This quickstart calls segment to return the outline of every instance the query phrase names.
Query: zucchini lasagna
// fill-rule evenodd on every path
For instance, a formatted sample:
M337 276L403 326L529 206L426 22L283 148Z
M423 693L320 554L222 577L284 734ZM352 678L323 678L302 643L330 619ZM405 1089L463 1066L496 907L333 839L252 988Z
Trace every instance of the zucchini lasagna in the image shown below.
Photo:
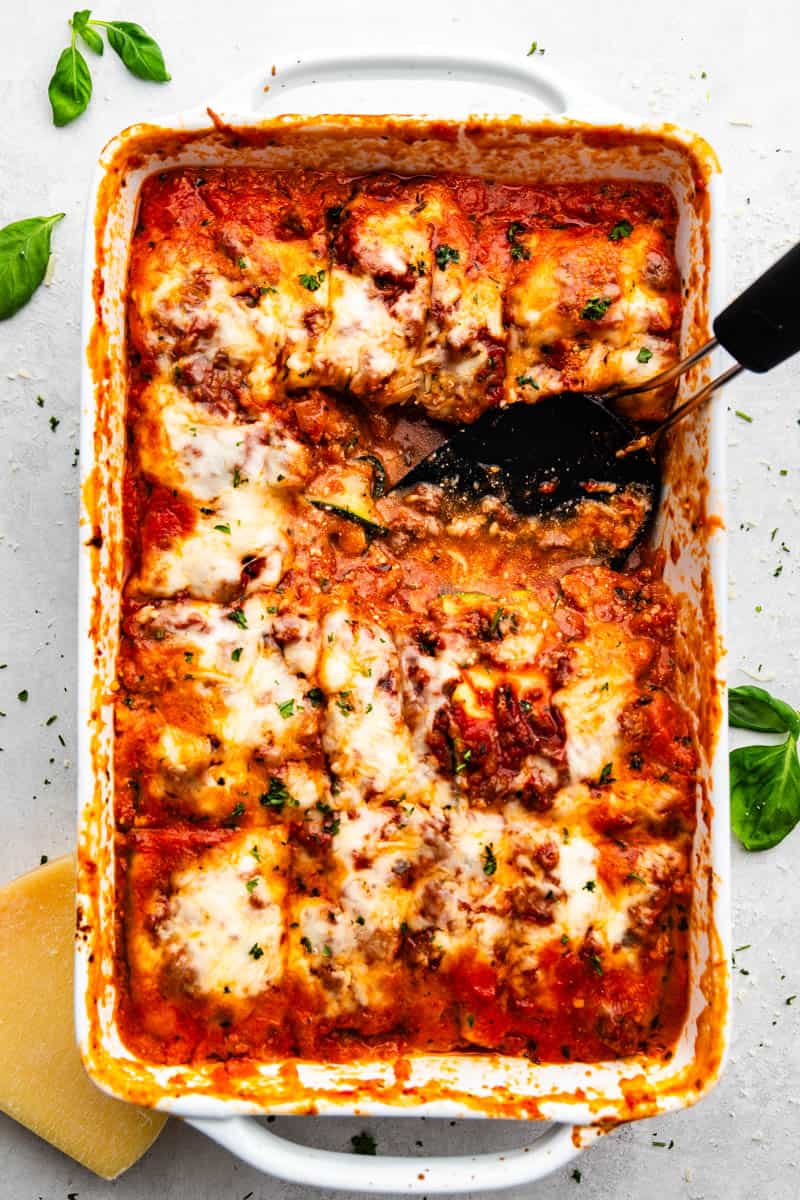
M670 1052L685 1015L696 758L692 724L673 694L675 606L656 561L639 556L621 572L606 566L581 522L532 523L492 496L454 505L430 484L387 496L388 487L441 439L447 422L469 423L490 407L650 378L676 359L681 292L674 259L675 207L665 187L616 181L546 187L491 184L470 177L410 178L187 168L150 177L143 187L130 267L124 591L116 700L117 958L119 1025L127 1045L143 1059L174 1064L241 1058L342 1060L417 1052L491 1051L554 1062ZM666 401L650 393L648 417Z

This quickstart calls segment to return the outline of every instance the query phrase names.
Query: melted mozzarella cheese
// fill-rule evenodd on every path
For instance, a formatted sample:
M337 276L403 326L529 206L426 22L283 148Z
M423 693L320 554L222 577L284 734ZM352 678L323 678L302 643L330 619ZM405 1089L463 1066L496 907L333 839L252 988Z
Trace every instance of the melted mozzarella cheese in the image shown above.
M496 945L507 929L505 894L507 879L504 817L499 812L454 808L448 813L449 827L445 838L439 846L436 865L430 871L425 890L424 920L433 922L437 947L448 956L454 956L472 948L491 960Z
M274 617L266 600L260 596L248 598L236 612L242 613L239 621L230 620L231 610L184 601L156 608L144 607L136 617L140 628L163 632L192 654L191 671L195 687L212 688L215 704L214 734L227 747L248 750L258 748L262 755L296 757L298 744L316 724L315 710L307 702L308 680L292 671L272 635ZM181 745L177 749L178 763L185 750Z
M243 566L251 560L258 560L248 582L248 589L276 587L289 565L291 544L288 532L291 511L279 490L250 485L230 488L218 495L213 511L204 514L199 508L194 528L165 547L155 544L147 545L143 550L140 570L132 585L135 591L157 597L167 597L186 591L197 599L225 600L240 588Z
M506 301L511 327L505 392L508 402L533 401L550 392L576 390L601 392L618 383L640 382L653 377L676 360L676 345L671 333L672 315L669 290L657 291L648 281L648 259L650 255L671 265L671 257L661 234L651 226L636 226L630 236L611 243L603 230L539 230L523 239L530 256L516 263ZM564 342L569 352L563 369L552 367L552 346ZM585 318L585 307L593 300L609 302L602 311ZM645 363L638 356L643 348L651 352Z
M614 762L621 743L619 719L624 707L636 694L632 655L627 650L625 637L619 625L590 625L586 638L573 643L572 671L563 688L554 694L554 702L561 711L566 729L566 751L572 781L599 779L605 765Z
M398 655L394 644L387 632L353 618L345 609L329 613L323 624L320 681L329 698L323 740L333 770L344 786L344 795L353 800L373 792L394 798L402 793L415 796L430 784L430 773L414 754L410 733L403 718Z
M330 270L329 322L312 355L311 380L328 386L345 387L357 395L368 395L381 406L407 399L416 392L422 376L416 361L431 293L431 213L421 210L411 194L389 201L363 196L355 198L342 222L348 230L348 265L334 261ZM401 281L399 290L384 286L385 281Z
M581 939L589 928L609 909L602 886L597 879L597 851L592 842L578 833L570 831L568 839L560 844L559 862L555 872L565 893L564 898L554 905L554 916L570 939Z
M205 996L241 1000L253 997L283 978L285 954L283 949L286 854L279 832L250 831L219 847L201 854L189 867L173 874L165 919L157 924L156 934L163 955L173 960L186 977L186 987Z
M335 266L331 274L331 319L329 327L319 341L312 359L312 375L329 386L350 389L354 394L361 395L373 392L400 372L406 341L402 328L390 311L384 298L369 278L355 276ZM408 395L408 384L401 389Z
M144 474L170 487L176 487L199 501L212 501L232 488L267 485L275 488L301 486L309 471L309 452L271 415L246 424L235 422L224 417L210 418L208 407L193 402L190 397L171 384L160 383L149 386L139 403L145 414L136 427L140 463Z
M422 393L416 398L432 416L447 420L472 421L492 402L486 388L486 373L494 369L489 356L503 353L496 345L506 342L503 314L502 283L484 272L478 273L469 261L471 252L468 242L448 231L447 235L460 257L433 271L431 297L422 344L417 360L424 373ZM490 338L493 345L491 351L487 342Z

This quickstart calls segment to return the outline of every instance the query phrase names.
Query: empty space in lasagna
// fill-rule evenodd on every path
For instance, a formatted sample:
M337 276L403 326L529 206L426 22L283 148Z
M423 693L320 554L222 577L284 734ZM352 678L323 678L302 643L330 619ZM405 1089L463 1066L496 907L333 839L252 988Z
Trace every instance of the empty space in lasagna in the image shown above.
M387 487L451 428L495 406L650 377L676 360L681 294L674 256L675 204L665 187L620 181L529 188L468 178L343 177L306 172L182 168L145 181L130 263L124 587L116 701L117 954L118 1018L124 1041L145 1060L174 1063L296 1057L337 1061L429 1051L497 1051L539 1062L590 1061L639 1053L669 1055L685 1016L696 774L693 722L675 698L676 610L655 556L641 552L620 572L598 561L593 531L526 521L493 497L454 511L432 487L387 496ZM660 413L670 397L649 393L644 417ZM626 516L609 508L609 527Z

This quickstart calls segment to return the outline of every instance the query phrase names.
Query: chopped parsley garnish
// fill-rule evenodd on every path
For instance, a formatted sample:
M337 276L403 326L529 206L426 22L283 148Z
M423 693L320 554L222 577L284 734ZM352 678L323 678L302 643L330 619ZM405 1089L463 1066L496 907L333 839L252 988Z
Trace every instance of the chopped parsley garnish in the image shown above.
M456 262L460 261L460 254L459 250L443 243L435 248L435 257L436 263L439 269L444 271L450 262Z
M493 637L497 634L500 622L505 613L504 607L498 607L493 615L490 625L490 633Z
M318 801L316 807L324 816L323 829L325 833L335 836L339 832L340 826L340 819L330 805L323 801Z
M538 54L542 55L545 53L545 49L539 46L537 41L533 41L528 51L526 56L531 56L538 53Z
M608 236L609 240L614 241L618 241L630 236L633 231L633 225L626 219L622 219L613 226Z
M652 351L645 347L641 347L638 352L637 357L637 362L644 364L648 363L652 357Z
M250 849L250 853L258 863L261 861L261 855L258 847L255 843Z
M248 953L252 957L256 960L263 956L264 952L258 943L254 943L251 947Z
M325 277L326 273L324 269L319 271L315 274L301 273L298 277L300 283L303 287L311 292L317 291L320 287Z
M520 221L512 221L509 225L506 232L506 237L509 244L511 257L516 261L525 260L530 260L530 252L519 240L519 235L525 233L525 227Z
M325 695L321 688L317 687L312 687L306 694L306 698L313 707L319 707L323 705L325 701Z
M753 417L741 410L735 410L735 415L747 423L753 423Z
M310 940L306 935L300 939L301 946L302 945L308 953L313 953L313 948L312 944Z
M590 892L594 892L596 887L596 880L588 880L583 886L583 890L586 890Z
M350 691L340 691L336 701L336 706L343 715L348 715L354 711L354 706L350 698Z
M571 1173L571 1177L576 1183L580 1183L582 1179L582 1173L578 1168L574 1168Z
M351 1137L351 1142L353 1153L361 1155L367 1155L374 1156L376 1153L376 1140L367 1130L360 1133L356 1134Z
M274 808L278 811L282 810L285 804L289 804L293 803L293 798L291 794L284 784L279 778L272 776L269 782L268 790L260 796L260 802L262 806Z
M239 256L237 260L237 264L240 270L245 270L247 267L247 260L243 256Z
M245 806L242 801L238 801L234 806L231 812L230 817L231 820L236 820L245 813Z
M252 894L252 893L256 888L261 880L261 876L255 876L247 881L245 886L248 893Z
M236 624L243 629L247 629L248 627L246 616L242 608L237 608L226 614L228 619Z
M45 722L46 726L51 726L58 719L56 715L51 715Z
M631 872L625 877L627 881L636 882L642 885L646 885L646 880L639 874L635 872Z
M323 944L322 953L323 957L331 957L332 953L332 950L329 944Z
M226 524L218 524L214 526L214 530L229 535L231 534L231 528L230 524L224 523Z
M365 924L365 918L360 915L356 917L356 923L362 926L366 925Z
M231 653L231 657L234 662L238 662L240 659L243 651L243 647L236 647Z
M521 387L530 386L537 390L541 390L539 385L530 375L520 375L516 377L516 384Z
M591 967L595 974L602 976L604 972L603 972L602 962L598 954L594 953L590 955L589 960Z
M238 488L241 484L243 480L241 475L239 466L234 466L232 482L234 488Z
M603 766L597 781L599 785L604 785L615 782L613 775L613 764L610 762L606 762Z
M485 875L492 876L496 872L497 866L497 861L493 850L493 846L490 842L484 849L482 857L483 871Z
M52 432L56 432L55 431L60 423L60 420L54 416L51 415L49 418L49 424Z
M588 320L598 320L602 319L613 302L610 298L598 297L592 297L586 303L580 313L581 319Z
M469 748L463 748L458 745L453 745L453 757L454 761L453 766L455 774L460 774L466 770L472 756L472 750Z
M20 702L27 702L29 698L29 693L27 689L23 689L18 693L17 697Z

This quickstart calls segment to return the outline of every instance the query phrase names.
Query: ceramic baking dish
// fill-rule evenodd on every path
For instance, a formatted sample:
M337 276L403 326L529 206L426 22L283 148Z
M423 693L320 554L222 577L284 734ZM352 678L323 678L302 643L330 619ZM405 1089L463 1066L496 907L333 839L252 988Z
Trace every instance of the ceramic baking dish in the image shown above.
M180 164L241 164L417 174L449 170L512 181L563 181L619 177L668 183L679 205L678 257L684 285L683 354L709 337L709 314L720 310L720 176L715 157L703 140L670 126L646 127L594 100L532 61L422 57L338 58L324 55L272 66L212 106L154 125L133 126L105 146L94 183L87 240L83 299L82 496L80 591L80 806L76 1010L77 1034L86 1067L95 1082L112 1094L179 1115L250 1163L293 1181L359 1191L455 1192L509 1186L538 1178L575 1156L596 1130L692 1104L714 1084L723 1064L729 1024L729 839L723 667L725 573L724 492L724 405L709 406L681 425L666 451L664 497L653 537L665 556L667 581L680 596L679 665L684 702L695 715L703 763L695 844L689 1012L670 1063L638 1057L604 1063L545 1065L499 1055L412 1055L401 1062L209 1064L182 1068L138 1062L123 1045L115 1028L111 697L122 573L121 478L124 454L126 268L139 186L151 172ZM358 1157L313 1150L276 1137L248 1114L301 1113L514 1117L539 1121L531 1144L517 1151L458 1158L415 1159ZM681 385L687 392L704 380L708 365L696 367ZM430 117L374 116L412 109L435 113ZM483 111L521 114L507 117L465 115Z

